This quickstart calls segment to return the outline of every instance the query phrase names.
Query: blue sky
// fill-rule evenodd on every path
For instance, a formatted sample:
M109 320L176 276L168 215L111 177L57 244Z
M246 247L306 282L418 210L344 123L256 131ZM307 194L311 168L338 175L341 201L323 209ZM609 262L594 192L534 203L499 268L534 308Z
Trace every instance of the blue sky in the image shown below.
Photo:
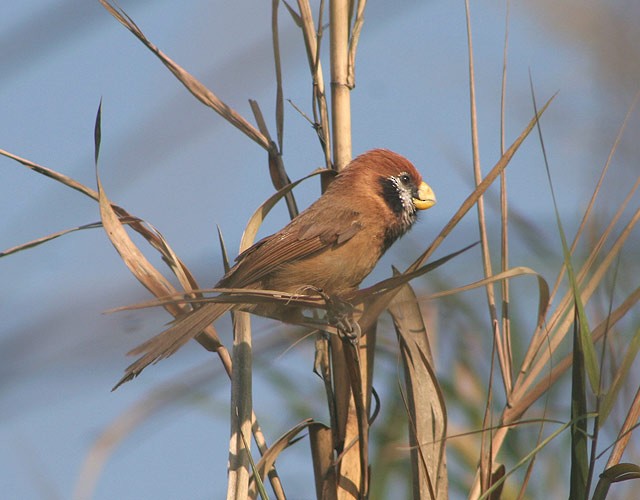
M215 283L222 270L215 227L220 224L231 252L235 254L246 219L272 191L264 151L194 99L153 56L96 2L31 0L4 5L0 26L0 148L64 173L94 187L93 126L99 100L103 105L100 175L110 199L155 225L196 274L202 287ZM103 429L161 381L208 361L194 344L114 394L108 392L127 362L123 353L168 321L161 312L102 315L106 309L149 298L128 272L100 229L78 233L0 260L1 365L0 370L0 488L11 498L70 498L86 452ZM352 95L354 155L375 147L388 147L410 158L437 192L438 204L384 261L376 275L385 276L391 262L409 262L434 236L472 189L466 37L463 2L394 2L370 2L358 51L356 87ZM633 96L633 75L614 76L613 61L595 35L614 36L617 25L594 24L590 41L583 44L568 10L550 4L536 12L516 1L511 8L507 103L507 144L515 138L533 114L528 77L532 75L539 103L559 92L543 123L554 181L558 183L560 208L571 231L584 207ZM140 1L119 2L148 38L249 120L249 98L259 101L272 132L275 91L269 22L271 2ZM222 380L202 398L161 413L114 452L99 482L94 498L178 498L207 498L224 491L227 436L225 406L229 390ZM4 249L50 233L99 220L97 204L0 156L0 247ZM500 94L505 7L502 2L482 1L472 5L482 165L486 173L499 157ZM510 166L509 183L513 209L538 223L553 225L551 201L537 140L529 140ZM282 6L280 16L285 96L309 113L311 88L300 34ZM286 108L284 160L290 177L299 178L322 164L321 150L310 126L289 104ZM637 175L638 129L637 113L620 147L617 178L605 189L614 197ZM301 383L317 384L310 372L312 345L305 345L275 361L290 366ZM281 401L268 382L256 381L257 404L269 409ZM298 191L299 204L306 205L319 195L317 185L310 182ZM285 223L287 213L280 207L260 234L268 234ZM477 237L459 232L440 256ZM294 424L267 417L274 437ZM306 479L290 478L293 491L305 491ZM519 248L513 258L527 262L527 249ZM599 2L591 2L586 13L597 12ZM632 56L625 69L635 69Z

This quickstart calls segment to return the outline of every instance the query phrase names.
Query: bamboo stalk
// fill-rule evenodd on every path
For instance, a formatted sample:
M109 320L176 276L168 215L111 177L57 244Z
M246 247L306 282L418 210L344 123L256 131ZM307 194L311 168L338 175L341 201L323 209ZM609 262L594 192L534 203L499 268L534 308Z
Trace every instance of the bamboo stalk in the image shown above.
M250 472L249 450L246 445L250 442L252 417L252 394L251 331L249 314L244 312L235 312L234 317L234 332L233 363L234 367L231 379L232 383L231 416L230 415L231 435L229 449L229 473L227 495L227 500L248 499Z
M339 171L349 163L352 156L351 127L350 89L348 84L349 64L349 0L335 0L330 3L330 38L331 72L333 151L333 158L334 168Z
M337 411L339 426L336 430L343 449L338 466L338 482L337 499L359 498L366 498L368 488L368 427L366 415L367 402L370 391L370 370L376 338L372 335L364 335L357 346L342 349L337 346L340 342L332 342L332 354ZM351 160L352 156L349 68L353 66L349 64L349 43L351 6L349 0L332 0L330 4L330 59L331 81L331 109L333 148L333 167L340 172ZM346 377L335 377L340 373L345 373Z

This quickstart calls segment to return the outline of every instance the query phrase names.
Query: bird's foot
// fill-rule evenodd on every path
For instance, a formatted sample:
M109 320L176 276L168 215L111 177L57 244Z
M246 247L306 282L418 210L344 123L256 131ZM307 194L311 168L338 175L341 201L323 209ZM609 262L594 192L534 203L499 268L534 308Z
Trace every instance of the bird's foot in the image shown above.
M353 306L348 302L338 297L328 295L321 289L315 289L325 302L327 306L327 315L326 319L329 324L337 329L339 335L343 336L355 344L359 342L361 331L359 324L353 319Z
M354 320L352 316L350 316L340 320L340 322L335 326L338 330L339 334L341 334L353 344L358 345L360 340L361 334L361 330L358 322Z

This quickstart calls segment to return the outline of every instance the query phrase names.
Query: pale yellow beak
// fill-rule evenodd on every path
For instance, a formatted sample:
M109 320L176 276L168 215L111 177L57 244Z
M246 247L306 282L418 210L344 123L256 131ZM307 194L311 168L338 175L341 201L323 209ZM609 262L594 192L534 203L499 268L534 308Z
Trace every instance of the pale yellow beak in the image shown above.
M433 190L429 185L422 181L418 189L418 198L413 198L413 202L415 207L419 210L423 210L428 209L435 205L437 200Z

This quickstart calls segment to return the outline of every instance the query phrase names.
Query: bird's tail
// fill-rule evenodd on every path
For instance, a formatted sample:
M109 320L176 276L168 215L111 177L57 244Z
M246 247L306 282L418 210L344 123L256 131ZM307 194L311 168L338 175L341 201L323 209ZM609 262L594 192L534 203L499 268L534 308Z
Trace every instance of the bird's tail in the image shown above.
M234 304L216 303L208 303L187 314L176 319L169 328L129 351L128 355L140 355L142 356L125 369L125 374L111 390L115 390L124 383L129 381L138 376L146 367L172 355L191 339L195 337L226 312L232 308Z

